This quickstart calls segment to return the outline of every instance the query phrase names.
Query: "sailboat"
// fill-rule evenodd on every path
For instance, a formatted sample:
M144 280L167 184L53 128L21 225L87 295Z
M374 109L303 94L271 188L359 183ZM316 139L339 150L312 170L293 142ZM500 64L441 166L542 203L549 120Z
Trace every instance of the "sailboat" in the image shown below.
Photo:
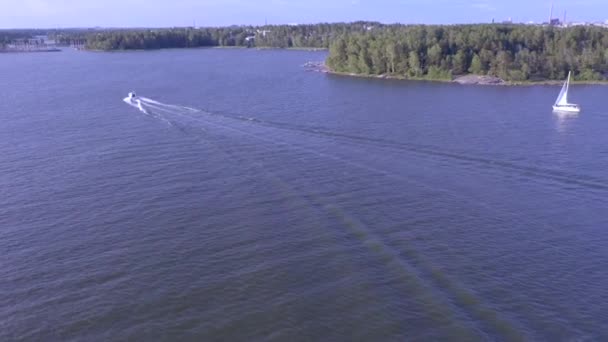
M553 107L553 112L561 112L576 113L580 112L580 106L576 104L572 104L568 103L568 95L570 80L571 72L569 72L568 77L561 90L557 99Z

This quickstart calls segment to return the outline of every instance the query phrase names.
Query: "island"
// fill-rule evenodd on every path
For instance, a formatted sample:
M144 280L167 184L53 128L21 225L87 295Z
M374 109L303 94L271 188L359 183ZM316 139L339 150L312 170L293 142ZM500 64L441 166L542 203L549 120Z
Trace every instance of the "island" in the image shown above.
M390 25L364 32L348 32L332 41L326 63L331 72L346 75L426 80L455 81L466 84L524 84L532 82L562 81L571 70L576 82L605 82L608 77L608 28L592 26L558 27L542 25L485 24L481 25L444 25L438 26L416 25Z
M608 28L590 25L565 27L548 25L499 24L437 25L418 25L384 24L376 22L360 21L349 23L327 23L300 25L284 25L118 29L79 29L43 31L0 31L0 51L44 33L59 46L71 46L77 49L91 51L144 50L171 48L219 47L224 48L272 48L313 50L328 49L329 53L323 63L309 63L305 69L340 75L415 80L448 81L466 84L511 85L563 82L568 72L572 72L574 83L608 83ZM31 43L27 48L33 50Z

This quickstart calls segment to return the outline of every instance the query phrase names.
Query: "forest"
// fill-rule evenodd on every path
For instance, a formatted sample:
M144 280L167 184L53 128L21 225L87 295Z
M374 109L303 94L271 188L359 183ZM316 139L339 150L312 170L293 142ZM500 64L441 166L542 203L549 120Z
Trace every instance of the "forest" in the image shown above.
M62 45L83 45L90 50L122 50L203 47L312 48L330 48L326 64L333 72L363 75L382 75L413 79L450 80L457 76L470 74L495 76L507 81L518 82L564 79L569 71L573 71L574 79L584 81L599 81L608 79L608 29L595 26L577 26L567 28L535 25L499 24L452 25L387 25L374 22L359 21L351 23L296 25L239 26L198 28L84 29L56 30L0 30L0 47L16 39L45 34Z
M86 48L93 50L121 50L201 47L263 47L286 48L329 48L330 43L335 37L349 33L362 32L378 23L356 22L348 24L342 23L330 24L296 25L238 26L211 28L186 28L110 30L86 34ZM64 39L70 39L67 35Z
M349 32L338 37L332 41L326 63L332 71L362 75L384 75L415 79L449 80L456 76L470 74L495 76L507 81L519 82L545 80L563 80L570 69L577 80L586 81L605 80L608 75L608 29L594 26L579 26L567 28L525 25L480 24L476 25L451 25L437 26L415 25L389 25L362 32Z

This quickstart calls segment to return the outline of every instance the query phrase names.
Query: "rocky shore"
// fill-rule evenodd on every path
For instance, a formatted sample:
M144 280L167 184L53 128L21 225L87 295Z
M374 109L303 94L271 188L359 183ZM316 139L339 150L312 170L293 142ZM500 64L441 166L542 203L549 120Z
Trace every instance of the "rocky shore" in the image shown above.
M454 79L453 82L460 84L467 85L506 85L509 83L498 77L489 76L485 75L464 75L466 76L461 76Z
M318 72L325 73L330 73L331 71L323 61L319 62L318 61L316 62L312 61L304 64L303 67L308 71Z
M560 80L533 80L520 82L506 81L498 77L483 75L465 75L456 77L451 80L447 79L443 80L420 78L416 78L394 75L367 75L352 73L334 72L323 62L311 61L302 65L306 71L319 72L327 74L341 75L345 76L370 78L389 79L417 81L448 82L466 85L508 86L520 86L543 85L560 85L564 82ZM608 85L608 80L606 81L573 81L572 84L583 84Z

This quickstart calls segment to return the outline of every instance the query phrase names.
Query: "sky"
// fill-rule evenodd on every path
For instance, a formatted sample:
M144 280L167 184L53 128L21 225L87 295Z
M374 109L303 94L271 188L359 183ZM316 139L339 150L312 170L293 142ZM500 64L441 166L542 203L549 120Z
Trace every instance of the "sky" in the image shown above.
M561 18L567 9L567 21L606 21L608 17L608 0L400 0L0 0L0 28L55 28L78 27L159 27L182 26L221 26L251 24L258 25L266 23L275 24L333 22L344 22L360 20L380 21L386 23L406 23L445 24L502 21L510 18L517 22L542 22L548 20L552 1L555 8L554 13Z

